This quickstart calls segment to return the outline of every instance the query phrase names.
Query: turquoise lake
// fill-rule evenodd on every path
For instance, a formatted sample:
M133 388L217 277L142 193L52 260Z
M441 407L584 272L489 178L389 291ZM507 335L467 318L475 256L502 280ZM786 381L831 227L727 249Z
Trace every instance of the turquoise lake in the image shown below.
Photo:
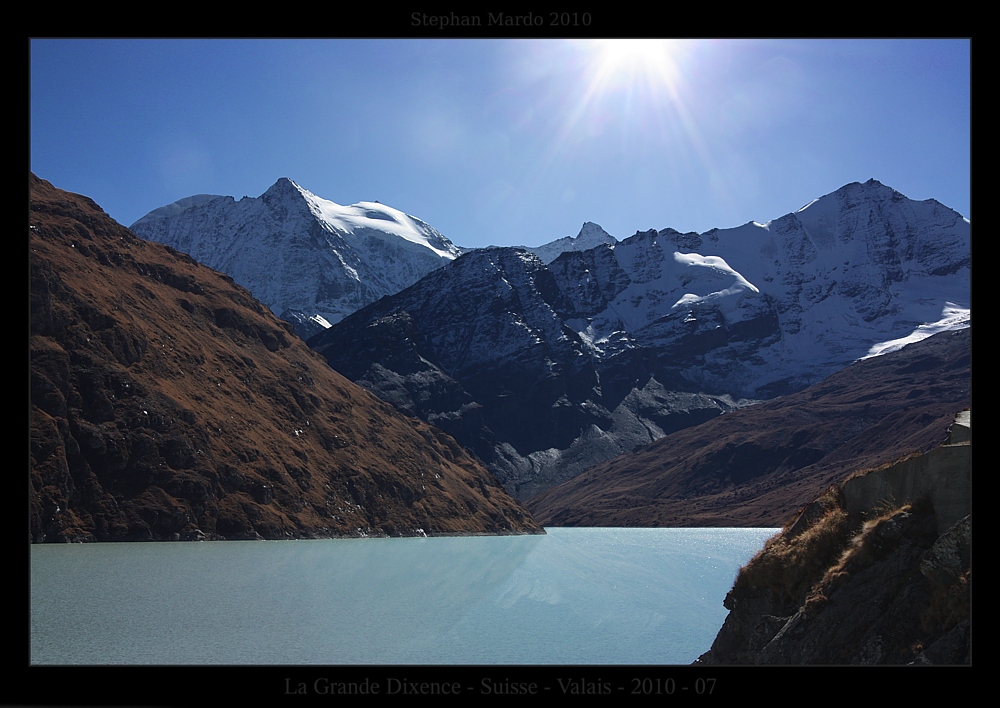
M545 536L354 539L306 541L39 545L31 547L31 664L235 665L518 664L688 664L708 650L728 611L721 605L739 569L778 529L662 529L550 528Z

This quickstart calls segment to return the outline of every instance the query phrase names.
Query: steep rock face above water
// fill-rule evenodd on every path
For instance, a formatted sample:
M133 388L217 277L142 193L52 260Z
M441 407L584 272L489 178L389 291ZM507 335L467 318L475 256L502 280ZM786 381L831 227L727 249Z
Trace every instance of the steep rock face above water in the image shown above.
M304 337L313 334L383 296L397 292L460 254L461 250L425 222L377 202L365 202L345 207L315 195L283 177L258 198L196 195L152 211L129 227L140 237L168 245L233 278L279 316L293 323Z
M703 664L971 664L971 441L952 435L948 443L926 453L910 456L894 464L856 474L831 488L809 505L741 571L724 604L731 611L710 650L698 660ZM968 411L954 425L970 430Z
M61 191L31 174L30 187L30 529L31 541L212 539L537 532L541 529L478 462L441 431L403 414L338 375L245 290L172 248L142 240L113 221L91 199Z

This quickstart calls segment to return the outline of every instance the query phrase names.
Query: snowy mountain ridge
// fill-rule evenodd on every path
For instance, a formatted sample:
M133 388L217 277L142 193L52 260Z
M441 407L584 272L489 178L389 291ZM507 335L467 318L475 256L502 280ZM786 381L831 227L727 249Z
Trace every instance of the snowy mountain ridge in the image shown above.
M398 292L467 250L457 246L424 221L376 201L344 206L320 197L287 178L281 178L258 198L197 194L153 210L129 227L143 238L168 245L229 276L249 290L279 316L292 323L303 338L312 336L380 297ZM586 222L576 237L568 236L529 250L549 263L564 252L586 250L601 244L615 245L618 241L596 224Z
M702 389L764 398L807 385L860 357L890 349L895 340L914 341L941 329L966 326L969 319L970 223L963 217L932 199L917 203L872 179L864 184L854 183L813 201L798 211L763 224L752 222L733 228L683 234L671 229L641 232L611 247L609 254L598 262L584 254L567 254L548 265L573 304L566 323L598 351L610 344L660 350L659 359L689 360L681 377ZM697 340L718 340L722 331L729 331L727 347L692 345ZM756 334L731 336L740 327L754 329Z

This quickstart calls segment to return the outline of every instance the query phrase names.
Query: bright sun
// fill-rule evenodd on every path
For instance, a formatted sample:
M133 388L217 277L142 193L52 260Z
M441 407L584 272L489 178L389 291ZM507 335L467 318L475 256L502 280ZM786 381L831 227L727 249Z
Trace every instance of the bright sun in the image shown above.
M708 148L703 141L691 107L697 93L692 85L694 63L702 51L700 42L690 40L616 39L612 40L579 40L551 45L560 50L564 48L572 50L563 54L553 54L552 66L563 67L574 79L565 83L569 90L556 94L566 102L556 114L560 119L557 135L546 146L544 164L555 164L566 155L599 138L600 144L613 152L612 144L623 146L634 140L652 146L674 145L703 162L711 157ZM554 57L571 59L562 65Z
M683 51L682 43L676 40L648 39L616 39L612 40L597 40L591 45L593 53L591 76L591 91L602 92L615 88L637 88L641 86L655 93L664 90L674 94L680 75L677 63L678 54Z

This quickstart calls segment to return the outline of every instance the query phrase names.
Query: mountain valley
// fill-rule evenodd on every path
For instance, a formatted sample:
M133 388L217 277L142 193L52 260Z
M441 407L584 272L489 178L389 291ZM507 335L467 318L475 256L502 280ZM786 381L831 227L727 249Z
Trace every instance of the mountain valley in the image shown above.
M544 533L546 526L784 526L741 571L725 603L731 614L701 664L959 664L971 662L971 345L968 222L935 202L913 202L877 183L849 185L780 220L698 235L652 230L619 242L592 223L578 237L535 248L458 249L422 231L441 263L423 258L429 272L401 290L365 304L356 287L333 318L285 307L283 322L237 283L169 246L143 240L108 217L95 203L30 175L30 461L29 536L31 543L260 539ZM282 180L243 209L327 209L290 180ZM193 198L175 205L183 212L205 204L231 210L231 198ZM372 203L363 219L400 213ZM295 290L275 281L268 292Z
M749 425L770 429L773 439L748 441L703 426L766 418L766 411L800 405L796 395L858 359L886 354L935 333L969 327L969 221L933 200L915 202L876 181L850 184L776 220L698 234L665 230L640 232L620 242L595 224L585 223L578 236L531 248L460 249L424 222L373 201L342 208L283 178L257 199L198 195L155 210L134 224L138 234L188 250L252 289L274 313L280 313L334 369L402 411L442 430L480 459L511 495L531 503L547 524L752 525L775 523L795 504L814 496L818 477L789 483L773 478L836 459L835 451L880 423L890 430L900 395L913 408L938 395L943 409L912 414L899 443L904 446L920 437L913 419L929 426L965 394L923 381L874 397L844 393L867 402L860 407L834 401L824 424L801 424L778 417ZM676 472L659 472L657 440L697 447L703 434L713 435L708 458L689 452L691 482L667 482ZM663 476L654 495L621 494L621 466ZM690 490L715 477L731 479L699 502ZM611 494L595 507L572 491L575 478L593 494ZM848 437L827 434L837 416L850 421ZM678 495L669 511L663 505L667 486ZM761 498L735 510L733 488L741 499Z

